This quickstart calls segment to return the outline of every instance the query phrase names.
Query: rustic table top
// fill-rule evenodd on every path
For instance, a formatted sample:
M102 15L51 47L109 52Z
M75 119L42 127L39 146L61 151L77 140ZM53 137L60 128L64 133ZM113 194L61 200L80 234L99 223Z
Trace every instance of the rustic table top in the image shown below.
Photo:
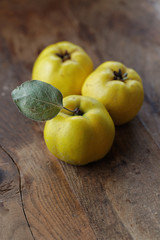
M137 0L133 1L123 0L101 0L97 1L87 0L66 0L62 1L56 0L35 1L19 0L6 1L2 0L0 4L0 240L92 240L160 240L160 234L160 101L160 2L155 0ZM43 138L43 126L26 118L18 112L11 98L11 91L18 85L27 80L31 79L31 74L33 63L42 49L48 45L62 40L67 40L79 45L84 48L94 61L95 67L106 60L115 60L120 61L133 68L141 75L144 84L145 96L143 107L136 118L128 124L116 128L116 137L110 153L101 161L82 167L71 166L60 161L50 154L45 145Z

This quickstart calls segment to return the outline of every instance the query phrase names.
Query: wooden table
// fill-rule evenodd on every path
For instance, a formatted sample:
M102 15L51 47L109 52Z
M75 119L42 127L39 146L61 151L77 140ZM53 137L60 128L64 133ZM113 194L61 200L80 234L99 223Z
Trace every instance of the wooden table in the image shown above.
M54 0L36 1L18 0L7 1L1 0L0 6L0 126L0 240L7 240L124 240L160 240L160 234L160 101L160 1L152 0L106 0L93 1L89 0L68 0L64 1ZM18 112L11 98L11 91L18 85L31 78L32 65L41 50L48 45L62 40L67 40L82 46L92 58L96 67L101 63L108 60L114 60L121 61L130 67L136 69L143 79L145 94L145 98L143 106L137 117L129 123L120 127L116 127L116 137L110 153L102 160L84 167L77 167L68 165L58 160L47 150L43 138L43 126L26 118Z

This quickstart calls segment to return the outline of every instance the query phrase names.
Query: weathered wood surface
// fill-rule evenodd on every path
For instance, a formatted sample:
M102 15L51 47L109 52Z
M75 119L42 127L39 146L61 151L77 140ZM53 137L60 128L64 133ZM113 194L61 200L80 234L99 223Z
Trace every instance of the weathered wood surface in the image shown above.
M129 1L125 0L75 1L71 0L65 1L52 0L40 1L14 0L10 1L0 1L0 121L0 240L49 240L53 239L74 240L131 240L160 240L160 234L160 109L160 83L159 79L160 37L160 2L155 0ZM12 102L10 93L17 85L30 78L33 63L38 54L45 46L61 40L69 40L83 47L92 58L96 66L106 60L115 60L122 61L127 65L136 69L143 78L145 97L144 105L136 118L130 123L116 129L116 136L114 144L110 152L103 160L85 167L74 167L61 162L54 158L46 149L43 139L43 126L26 118L19 113Z

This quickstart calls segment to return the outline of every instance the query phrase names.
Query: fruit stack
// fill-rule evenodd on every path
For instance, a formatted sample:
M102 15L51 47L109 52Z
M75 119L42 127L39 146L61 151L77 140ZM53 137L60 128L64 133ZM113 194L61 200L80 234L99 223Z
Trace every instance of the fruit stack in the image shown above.
M35 120L46 121L44 129L44 138L47 146L51 153L60 159L68 163L76 165L83 165L103 158L108 152L113 144L115 133L115 125L125 124L134 118L142 106L144 95L142 80L136 71L119 62L113 61L108 61L103 63L94 70L92 60L82 48L72 43L65 41L50 45L42 51L34 63L32 75L32 80L24 83L12 92L12 97L21 112L26 116Z

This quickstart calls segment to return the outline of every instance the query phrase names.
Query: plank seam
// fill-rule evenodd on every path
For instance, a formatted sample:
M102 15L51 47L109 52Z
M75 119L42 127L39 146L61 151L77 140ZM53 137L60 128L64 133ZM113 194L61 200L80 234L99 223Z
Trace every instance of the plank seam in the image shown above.
M2 145L0 145L1 149L5 152L12 161L13 163L16 167L18 172L19 178L19 189L20 197L22 208L23 213L28 226L30 232L32 236L33 240L35 240L35 238L31 229L31 227L26 214L24 207L23 196L22 191L21 176L19 168L17 164L13 158L6 150Z
M159 150L160 148L160 146L157 142L152 135L151 131L150 130L143 120L139 115L138 118L143 127L147 133L151 138L155 144L158 148Z
M118 212L111 202L107 194L108 193L105 193L108 201L110 204L110 205L112 208L113 213L115 214L124 228L130 237L134 240L135 239L133 235L126 225L125 225L123 220L120 216Z
M62 163L58 163L61 165L61 168L63 172L67 182L68 182L70 188L72 192L75 196L81 207L82 208L85 215L88 220L88 221L96 239L96 240L100 239L99 240L101 239L97 238L97 235L90 221L86 211L81 202L77 196L73 188L72 187L69 183L68 178L64 170L64 165ZM109 202L112 209L112 210L119 220L121 224L124 228L128 234L130 236L131 240L134 240L133 236L130 232L128 228L124 225L124 222L123 222L115 208L114 208L107 195L106 193L107 199Z
M78 199L76 194L74 190L70 184L69 183L68 178L63 168L64 167L62 163L60 162L59 163L65 178L68 184L71 191L76 198L77 201L82 209L82 210L84 214L85 217L86 215L86 218L88 221L90 227L95 237L95 240L98 240L97 235L94 229L91 224L87 214L79 199ZM57 160L59 161L61 160Z

